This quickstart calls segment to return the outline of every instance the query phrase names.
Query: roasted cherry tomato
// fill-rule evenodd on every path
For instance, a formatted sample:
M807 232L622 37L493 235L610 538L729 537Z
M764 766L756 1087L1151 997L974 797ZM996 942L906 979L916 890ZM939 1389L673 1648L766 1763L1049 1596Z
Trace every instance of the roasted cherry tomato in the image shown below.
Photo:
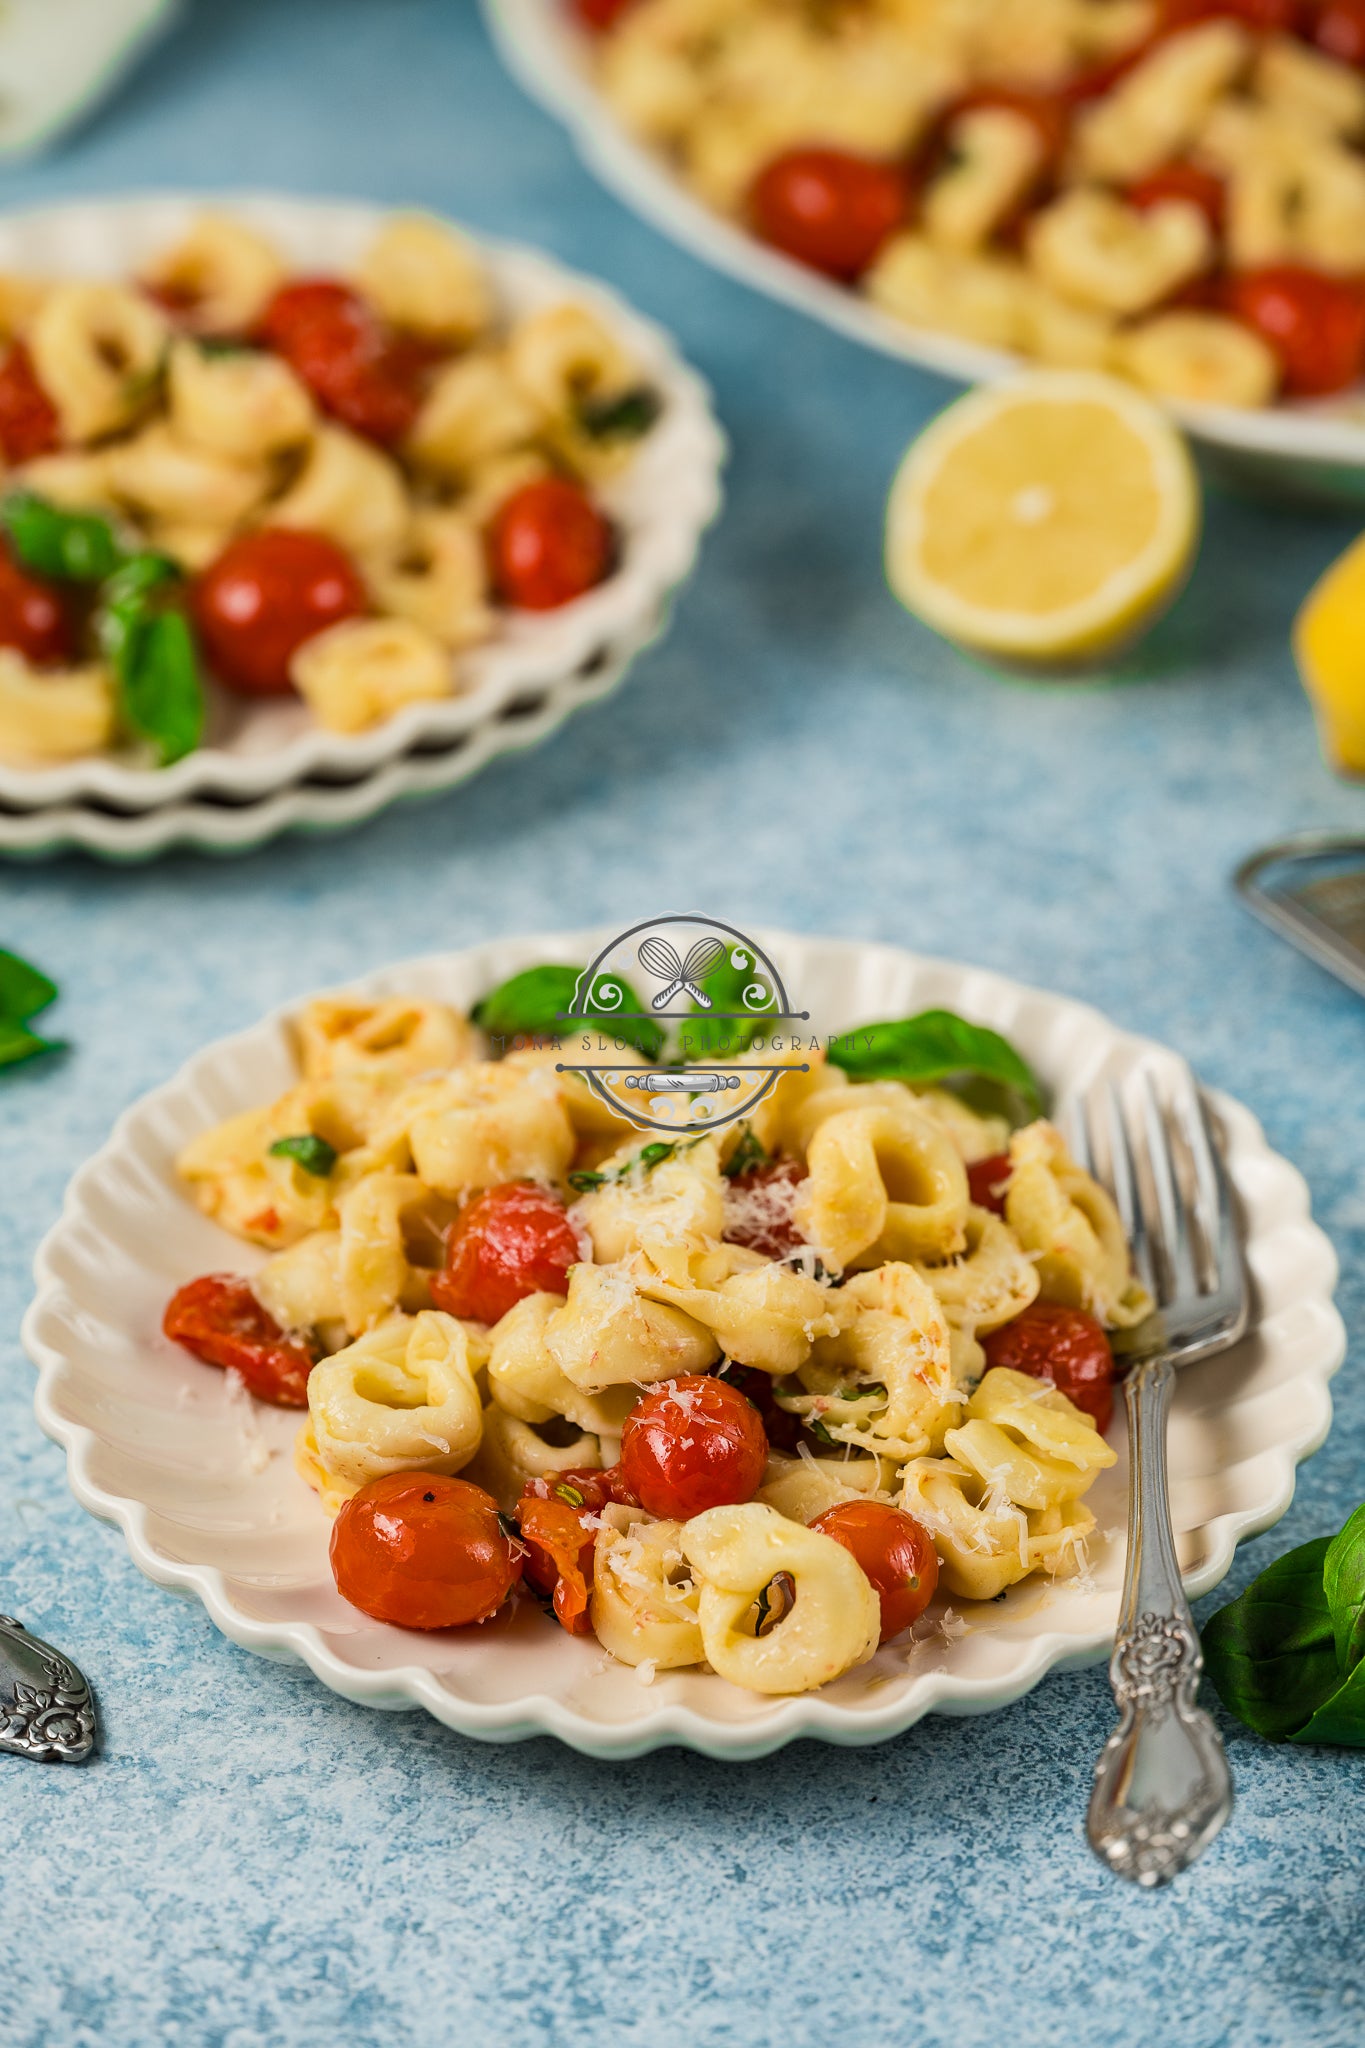
M610 523L579 484L552 476L523 486L503 502L494 516L488 535L489 570L495 593L504 604L520 609L539 611L553 609L573 601L603 581L611 569L615 540Z
M763 1481L769 1443L758 1411L737 1388L705 1375L685 1375L653 1388L627 1417L623 1431L620 1466L626 1484L650 1514L684 1520L713 1507L750 1500Z
M596 33L603 33L612 27L634 5L634 0L573 0L574 11L581 23Z
M532 1481L519 1500L514 1516L525 1548L524 1570L527 1580L545 1597L550 1598L555 1617L570 1634L591 1634L589 1603L592 1584L596 1529L584 1527L583 1516L597 1516L613 1495L603 1474L569 1470Z
M1012 1165L1008 1154L997 1154L976 1162L967 1168L970 1196L972 1203L1001 1217L1005 1215L1004 1188L1012 1173Z
M1226 207L1226 187L1220 177L1192 163L1176 160L1126 187L1125 196L1130 204L1141 211L1170 200L1183 200L1197 206L1204 214L1215 231L1221 231Z
M179 1288L167 1306L163 1319L163 1333L206 1363L238 1372L252 1394L277 1406L306 1408L308 1377L320 1354L311 1342L296 1335L287 1335L255 1296L245 1278L220 1274L200 1277Z
M1103 1326L1087 1312L1055 1303L1036 1301L1010 1322L981 1337L988 1368L1004 1367L1048 1381L1078 1408L1092 1417L1101 1432L1107 1429L1112 1416L1115 1367L1110 1344Z
M289 669L294 652L309 638L340 621L364 613L368 600L361 578L347 555L326 536L292 529L269 527L235 538L194 582L192 610L209 662L217 678L230 689L247 696L284 695L292 690Z
M60 590L19 567L6 552L0 551L0 645L17 650L32 666L61 664L74 658L76 650L75 634Z
M348 286L334 279L302 280L282 287L269 304L259 326L259 337L287 361L325 409L358 434L385 445L401 440L412 429L422 402L422 375L433 359L433 352L388 332L365 300Z
M1365 67L1365 0L1324 0L1314 14L1310 32L1312 40L1324 53L1342 63L1356 67Z
M797 1191L806 1177L806 1167L795 1159L779 1159L744 1169L730 1181L724 1232L725 1240L753 1250L770 1259L782 1259L806 1243L793 1219Z
M504 1531L494 1500L476 1484L444 1475L397 1472L371 1481L341 1507L331 1536L330 1559L335 1582L343 1597L373 1619L412 1629L444 1629L485 1621L499 1608L522 1573L521 1547Z
M28 351L22 342L13 342L0 361L0 451L10 464L22 464L55 450L60 442L59 418L55 408L38 379Z
M888 1504L863 1500L840 1502L814 1519L809 1526L833 1539L850 1552L877 1593L881 1607L881 1641L886 1641L916 1622L933 1597L938 1581L939 1562L931 1539L922 1525L906 1512Z
M1292 395L1325 395L1353 384L1365 368L1365 296L1357 286L1305 267L1281 264L1235 275L1227 284L1227 309L1257 332L1279 357L1286 392Z
M758 175L749 192L749 212L759 237L806 265L841 280L852 281L867 269L888 237L900 226L907 212L909 196L905 175L896 165L825 147L794 149L773 159Z
M493 1324L519 1301L536 1292L565 1293L569 1269L584 1256L559 1196L532 1182L512 1182L493 1187L473 1197L458 1213L447 1238L447 1265L430 1280L434 1306L456 1316Z

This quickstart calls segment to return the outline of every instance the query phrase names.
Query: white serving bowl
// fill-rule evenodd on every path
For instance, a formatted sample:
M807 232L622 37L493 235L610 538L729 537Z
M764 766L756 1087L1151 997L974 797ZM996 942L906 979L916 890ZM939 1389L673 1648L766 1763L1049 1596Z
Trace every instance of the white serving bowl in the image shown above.
M1087 1576L1053 1586L1029 1581L918 1642L893 1644L819 1694L760 1698L701 1671L662 1673L648 1686L589 1640L568 1636L526 1605L477 1630L421 1635L370 1622L336 1593L326 1558L330 1523L290 1461L299 1415L233 1398L226 1381L160 1335L162 1308L177 1285L204 1271L254 1267L262 1255L228 1237L196 1209L173 1172L179 1147L212 1122L278 1094L296 1077L284 1011L202 1053L121 1117L107 1145L75 1176L60 1220L41 1247L23 1341L39 1369L38 1421L67 1450L70 1485L85 1508L119 1523L136 1564L156 1582L196 1595L229 1638L268 1657L303 1660L325 1684L352 1700L387 1708L422 1707L463 1734L500 1741L548 1733L593 1756L630 1756L673 1742L722 1758L755 1758L803 1735L860 1745L898 1734L929 1712L985 1713L1013 1702L1052 1669L1100 1660L1113 1642L1123 1561L1128 1468L1121 1420L1113 1432L1120 1459L1087 1496L1098 1517ZM1181 1373L1169 1432L1173 1515L1181 1566L1191 1594L1205 1593L1227 1573L1238 1540L1273 1523L1291 1503L1296 1464L1321 1443L1331 1420L1327 1383L1344 1356L1344 1328L1331 1300L1337 1267L1296 1170L1271 1151L1249 1111L1218 1097L1231 1179L1243 1211L1255 1301L1252 1333L1235 1349ZM1122 1031L1090 1007L982 972L879 945L756 933L796 1004L825 1032L943 1005L1004 1031L1058 1092L1147 1064L1157 1071L1176 1055ZM398 965L354 985L360 995L412 990L465 1007L508 975L544 959L590 961L612 934L599 932L511 940Z

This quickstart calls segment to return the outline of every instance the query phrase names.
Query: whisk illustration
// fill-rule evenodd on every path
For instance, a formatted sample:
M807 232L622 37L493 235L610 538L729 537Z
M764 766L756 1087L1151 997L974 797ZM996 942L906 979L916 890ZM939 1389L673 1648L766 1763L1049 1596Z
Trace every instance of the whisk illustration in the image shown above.
M673 998L681 993L689 994L700 1007L710 1010L713 1001L698 985L700 979L712 969L725 952L724 942L714 937L699 939L682 958L671 943L652 934L638 946L638 958L649 973L668 983L652 1000L652 1009L663 1010Z

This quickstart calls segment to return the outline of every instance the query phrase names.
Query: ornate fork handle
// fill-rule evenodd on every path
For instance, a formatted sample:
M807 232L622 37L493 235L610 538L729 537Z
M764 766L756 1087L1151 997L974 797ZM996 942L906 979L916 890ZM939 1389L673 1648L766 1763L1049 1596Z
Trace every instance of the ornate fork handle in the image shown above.
M96 1713L87 1680L71 1661L41 1639L31 1635L17 1620L0 1614L0 1755L13 1754L44 1762L81 1762L93 1751L97 1731Z
M1127 1561L1122 1613L1109 1673L1121 1720L1098 1760L1087 1820L1088 1839L1097 1854L1117 1873L1149 1889L1166 1883L1200 1855L1231 1813L1234 1793L1221 1741L1209 1716L1194 1704L1203 1660L1175 1556L1167 1487L1166 1424L1175 1374L1168 1358L1155 1357L1134 1368L1125 1382L1131 1462Z

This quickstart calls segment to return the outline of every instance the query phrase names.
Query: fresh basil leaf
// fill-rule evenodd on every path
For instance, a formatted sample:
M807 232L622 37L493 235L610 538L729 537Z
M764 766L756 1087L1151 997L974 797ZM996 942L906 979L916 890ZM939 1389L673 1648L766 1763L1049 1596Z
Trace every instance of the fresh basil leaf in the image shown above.
M680 1024L678 1035L681 1058L694 1062L746 1052L756 1035L770 1027L776 1016L777 996L749 950L738 946L728 950L698 984L710 1002L710 1009L693 1003L693 1013L702 1031L696 1034L689 1021ZM745 991L756 988L764 990L764 998L757 1006L744 1002ZM737 966L734 956L737 952L743 964Z
M602 974L581 1005L576 999L585 970L560 964L529 968L505 981L474 1005L470 1017L487 1035L508 1045L517 1038L566 1038L586 1028L634 1046L648 1061L656 1060L663 1047L665 1031L653 1018L639 1015L644 1006L632 985L617 975ZM611 1009L601 1006L606 987L620 991L620 1001L614 1007L624 1014L614 1018Z
M752 1130L746 1125L736 1146L722 1169L725 1176L733 1180L748 1171L768 1163L769 1154Z
M579 1488L568 1482L558 1482L553 1485L551 1490L553 1497L575 1509L582 1508L585 1503L585 1496Z
M589 438L599 441L635 440L643 437L654 425L662 412L662 400L658 392L650 386L640 385L614 397L582 400L576 410L579 427Z
M567 1177L569 1186L576 1192L580 1194L591 1192L607 1183L608 1176L599 1172L584 1169L571 1172Z
M831 1434L826 1425L818 1418L807 1418L804 1426L820 1441L833 1448L844 1448Z
M168 766L197 748L202 738L206 708L192 633L184 616L176 611L161 611L129 619L114 665L123 717L132 731L155 746L161 766Z
M307 1174L324 1179L330 1175L336 1163L337 1153L334 1147L324 1139L311 1133L286 1136L272 1143L268 1149L271 1156L290 1158Z
M1278 1742L1298 1735L1340 1685L1331 1615L1323 1585L1323 1570L1331 1539L1321 1537L1299 1547L1266 1568L1239 1597L1217 1612L1201 1631L1206 1671L1227 1710L1261 1735Z
M65 1049L63 1042L46 1039L30 1031L21 1020L0 1016L0 1068L14 1065L41 1054Z
M831 1045L828 1059L856 1080L897 1079L917 1086L963 1078L994 1083L1017 1096L1032 1116L1043 1113L1043 1095L1039 1081L1025 1061L1005 1038L948 1010L927 1010L907 1019L862 1027Z
M113 573L123 560L123 551L108 520L98 514L64 511L33 493L20 491L10 495L0 506L0 521L18 558L25 567L52 579L82 582L100 582Z
M1352 1674L1365 1656L1365 1504L1355 1511L1328 1548L1323 1571L1323 1587L1333 1625L1334 1642L1339 1671L1344 1675Z
M21 957L0 947L0 1017L10 1021L25 1022L48 1006L59 995L57 985L48 977Z
M497 1510L497 1518L501 1531L509 1543L520 1544L523 1540L520 1526L514 1518L501 1510Z
M1361 1661L1331 1695L1316 1709L1307 1723L1289 1738L1297 1744L1365 1748L1365 1661Z

